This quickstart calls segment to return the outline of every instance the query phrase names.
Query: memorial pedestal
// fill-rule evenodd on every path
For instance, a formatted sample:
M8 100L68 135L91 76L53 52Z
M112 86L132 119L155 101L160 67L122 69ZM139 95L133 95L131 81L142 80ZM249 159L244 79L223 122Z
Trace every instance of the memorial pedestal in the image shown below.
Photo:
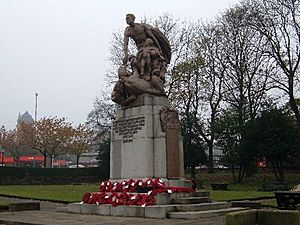
M131 179L164 178L179 181L184 176L183 161L183 154L182 139L180 133L180 128L176 127L179 123L178 116L174 119L174 111L170 110L170 104L167 97L152 96L148 95L143 95L143 104L140 106L120 110L117 114L115 121L113 121L111 139L111 144L110 179L113 180ZM178 121L178 124L174 126L174 122ZM172 122L170 127L168 121ZM172 150L175 152L167 152Z

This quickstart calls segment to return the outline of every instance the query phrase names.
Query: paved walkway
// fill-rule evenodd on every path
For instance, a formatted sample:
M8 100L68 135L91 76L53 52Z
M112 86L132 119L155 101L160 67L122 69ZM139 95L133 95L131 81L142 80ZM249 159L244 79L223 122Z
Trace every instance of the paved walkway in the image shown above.
M198 225L225 225L225 217L219 217L196 220L189 220L167 219L153 219L139 218L117 217L109 216L91 215L75 214L60 212L55 211L56 207L63 206L62 204L41 201L41 211L32 211L10 212L0 212L0 224L29 225L84 225L88 224L95 225L104 225L108 224L115 225L136 225L140 224L147 225L153 225L157 224L164 225L179 225L183 224ZM30 201L26 200L15 199L0 197L0 199L11 202Z

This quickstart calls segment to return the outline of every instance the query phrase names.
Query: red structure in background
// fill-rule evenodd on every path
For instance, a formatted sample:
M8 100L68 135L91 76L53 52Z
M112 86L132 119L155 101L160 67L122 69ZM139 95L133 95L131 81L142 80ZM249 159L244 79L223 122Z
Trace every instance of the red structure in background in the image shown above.
M44 163L44 156L21 156L19 159L18 167L43 167ZM3 162L5 166L16 166L16 162L13 157L4 157L4 158ZM69 163L65 160L55 160L54 159L53 164L55 167L66 167L68 164ZM2 156L3 158L3 155Z
M0 166L4 166L4 151L1 151L0 149Z
M25 167L23 166L30 167L42 167L44 160L44 156L21 156L19 159L18 165L21 167ZM13 157L4 157L4 165L7 166L16 166L16 162Z
M267 167L267 163L266 160L262 160L257 162L257 167L260 168L266 168Z

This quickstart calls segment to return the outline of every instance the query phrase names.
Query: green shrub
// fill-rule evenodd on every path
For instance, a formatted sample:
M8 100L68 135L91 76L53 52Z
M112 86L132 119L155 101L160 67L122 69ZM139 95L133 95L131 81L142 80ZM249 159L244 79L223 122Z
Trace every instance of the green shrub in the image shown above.
M72 169L66 168L38 168L16 167L0 167L0 184L5 185L30 184L62 184L85 183L91 183L100 182L100 181L108 178L104 171L99 168L76 168Z

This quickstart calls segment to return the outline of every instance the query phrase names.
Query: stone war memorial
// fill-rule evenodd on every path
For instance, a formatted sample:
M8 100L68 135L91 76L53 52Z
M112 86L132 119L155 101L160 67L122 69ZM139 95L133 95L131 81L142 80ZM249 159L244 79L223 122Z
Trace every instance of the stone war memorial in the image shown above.
M165 74L167 70L167 65L170 61L171 57L171 52L170 45L164 34L159 30L147 24L134 23L135 16L129 13L126 17L127 27L124 34L124 54L123 65L120 66L118 72L119 79L114 88L112 94L112 100L121 106L122 109L117 113L116 120L112 123L111 146L111 155L110 178L113 180L159 178L163 178L167 182L176 178L177 182L184 176L183 165L183 153L179 119L176 111L170 107L170 103L166 96L164 89ZM128 42L130 38L134 41L137 47L137 55L128 56ZM127 62L131 67L127 71Z
M169 41L159 29L143 23L135 23L135 16L131 14L126 14L126 21L128 25L124 33L124 53L123 64L118 67L118 78L111 95L112 100L121 107L112 123L111 132L110 167L110 179L101 183L98 192L85 193L81 203L75 203L69 204L67 211L73 213L93 214L117 216L155 218L194 219L224 215L228 212L242 210L238 207L232 208L228 202L212 202L208 191L197 191L191 181L184 178L183 149L179 117L177 111L172 108L164 90L165 75L171 59L171 49ZM134 40L137 50L136 55L128 55L128 44L130 39Z

